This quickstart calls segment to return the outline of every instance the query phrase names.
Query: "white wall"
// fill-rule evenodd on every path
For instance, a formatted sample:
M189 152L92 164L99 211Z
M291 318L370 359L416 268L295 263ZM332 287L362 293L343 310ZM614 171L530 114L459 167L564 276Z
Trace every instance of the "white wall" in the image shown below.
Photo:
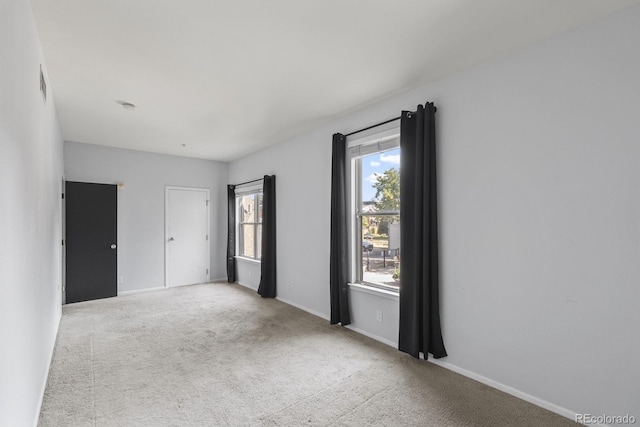
M40 63L46 72L29 0L3 0L0 4L0 183L0 235L2 239L0 246L0 426L33 426L37 421L61 312L60 288L62 279L61 240L61 223L62 141L50 83L48 89L48 100L45 105L39 91Z
M225 257L226 253L226 225L227 216L226 203L227 163L166 155L65 141L64 146L65 174L68 181L90 182L111 184L124 183L124 189L118 191L118 275L123 281L117 285L119 293L165 286L165 186L177 186L207 188L211 191L210 211L211 215L210 278L215 279L226 277Z
M328 289L324 286L328 281L329 238L330 216L330 188L331 132L327 144L326 129L283 144L277 145L232 163L229 170L229 183L238 183L260 178L265 175L276 175L276 197L277 213L276 217L277 245L278 298L301 306L313 312L328 313L329 301ZM241 283L250 284L243 281L248 275L248 270L254 268L241 261L237 261L238 277Z
M236 282L253 290L257 291L259 286L261 275L261 264L257 261L240 258L236 258L237 268L237 273Z
M640 415L639 363L640 343L637 338L640 265L640 119L640 7L635 7L543 43L379 103L309 133L235 161L230 166L230 182L239 182L273 173L278 176L278 296L327 317L329 313L330 150L332 132L348 132L390 118L427 100L437 104L441 238L441 302L447 366L511 391L568 416L575 413ZM380 301L352 291L355 327L389 342L388 325L372 322Z

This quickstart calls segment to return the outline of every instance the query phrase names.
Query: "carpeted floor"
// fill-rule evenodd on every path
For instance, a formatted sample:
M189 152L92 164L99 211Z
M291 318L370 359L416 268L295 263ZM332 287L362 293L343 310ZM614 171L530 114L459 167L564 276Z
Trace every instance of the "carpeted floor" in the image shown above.
M252 291L239 286L220 283L189 286L65 306L39 422L40 426L337 426L566 426L575 425L572 421L432 364L414 359L390 347L275 300L262 299Z

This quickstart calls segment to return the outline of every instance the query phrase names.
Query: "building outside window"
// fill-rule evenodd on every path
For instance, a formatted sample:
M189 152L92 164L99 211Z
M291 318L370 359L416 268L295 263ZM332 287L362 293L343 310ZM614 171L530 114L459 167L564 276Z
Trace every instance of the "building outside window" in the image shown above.
M263 194L261 186L259 189L236 190L236 198L237 244L236 252L239 256L259 260L261 259L262 218L263 214Z
M399 130L396 123L395 127L364 136L347 140L349 161L348 165L351 182L349 194L350 200L350 245L352 250L351 263L351 283L359 283L397 292L400 286L401 273L399 267L400 255L400 163Z

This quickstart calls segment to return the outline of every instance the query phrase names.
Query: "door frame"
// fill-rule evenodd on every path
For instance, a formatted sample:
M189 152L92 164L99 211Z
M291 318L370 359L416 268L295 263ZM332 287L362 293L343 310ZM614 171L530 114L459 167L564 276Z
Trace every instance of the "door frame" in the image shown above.
M173 186L165 186L165 228L164 239L165 261L165 279L164 288L172 288L169 285L170 270L169 253L169 212L170 207L169 202L169 192L172 190L191 191L204 192L206 195L206 214L207 218L206 223L206 233L208 237L208 243L206 246L206 264L208 272L206 280L211 281L210 251L211 243L211 206L210 189L208 188Z
M61 290L60 288L61 306L66 304L66 201L65 197L66 191L66 181L64 173L61 178L61 204L60 206L61 222Z

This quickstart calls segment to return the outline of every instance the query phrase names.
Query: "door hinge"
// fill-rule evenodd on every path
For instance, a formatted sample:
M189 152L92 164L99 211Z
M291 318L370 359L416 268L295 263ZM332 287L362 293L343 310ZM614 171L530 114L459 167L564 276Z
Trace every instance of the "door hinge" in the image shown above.
M62 244L64 247L64 240L62 240Z
M206 206L210 205L209 204L209 200L206 200Z
M206 273L208 276L209 272L209 269L206 269Z
M63 193L61 195L63 200L65 198L65 194Z
M206 235L206 240L208 240L208 235Z

